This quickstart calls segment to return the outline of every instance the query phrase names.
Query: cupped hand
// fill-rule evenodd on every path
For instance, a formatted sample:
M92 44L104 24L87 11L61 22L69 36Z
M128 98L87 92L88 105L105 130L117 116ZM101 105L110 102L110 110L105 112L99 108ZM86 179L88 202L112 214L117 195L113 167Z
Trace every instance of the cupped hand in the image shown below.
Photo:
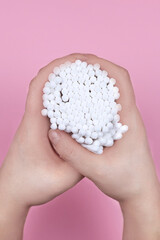
M122 124L127 124L129 128L128 132L124 134L123 138L115 142L114 146L104 149L103 155L97 155L88 151L70 137L67 133L57 130L55 132L55 139L54 148L61 158L67 162L83 175L90 179L107 195L119 201L127 200L139 196L143 195L147 196L149 192L154 191L159 185L156 175L152 159L148 145L147 138L143 122L137 108L135 98L129 74L125 69L108 61L93 55L86 55L86 61L91 64L98 63L100 64L102 69L106 70L109 74L109 76L115 78L117 82L116 84L120 90L121 97L118 102L122 105L122 110L120 114Z
M24 116L16 133L7 155L0 170L0 198L2 202L10 202L14 203L18 206L22 205L29 206L40 204L47 202L73 186L82 179L81 174L65 161L63 160L57 155L52 146L52 136L49 141L48 132L50 127L49 120L41 115L42 105L42 90L49 74L53 71L53 68L68 60L73 61L80 57L78 54L73 54L63 58L55 60L40 70L35 78L31 82L29 88Z

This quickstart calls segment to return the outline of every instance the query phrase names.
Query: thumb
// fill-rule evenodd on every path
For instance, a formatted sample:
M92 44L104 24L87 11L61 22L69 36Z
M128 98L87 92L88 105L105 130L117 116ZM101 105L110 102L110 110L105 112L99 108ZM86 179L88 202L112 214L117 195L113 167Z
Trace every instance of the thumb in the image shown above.
M92 175L92 169L96 168L95 167L95 162L97 158L97 156L93 153L89 151L83 147L73 139L70 135L63 131L57 130L51 130L53 129L49 130L49 138L51 142L53 147L57 153L60 157L61 158L66 161L74 167L78 171L83 175L89 177Z

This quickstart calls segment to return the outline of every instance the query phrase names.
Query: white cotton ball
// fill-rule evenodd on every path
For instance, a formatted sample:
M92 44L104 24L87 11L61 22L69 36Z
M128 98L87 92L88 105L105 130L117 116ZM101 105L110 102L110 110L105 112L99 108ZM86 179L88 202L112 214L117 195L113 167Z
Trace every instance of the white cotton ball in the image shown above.
M116 80L113 78L111 78L110 80L110 84L111 82L114 86L116 84Z
M121 104L118 104L116 105L117 111L121 111L122 109L122 108Z
M58 117L57 120L57 124L59 124L59 125L63 123L63 121L61 117Z
M57 129L57 124L56 123L52 123L51 125L51 129L53 129L53 130Z
M70 67L71 66L71 62L70 61L66 61L65 64L66 67Z
M116 132L116 130L112 128L111 130L110 128L110 132L111 136L114 136Z
M117 132L113 137L114 137L114 140L118 140L122 138L122 133L121 132Z
M79 134L73 133L72 135L72 139L73 138L77 140L80 138Z
M103 77L103 81L107 84L108 84L110 79L108 78L110 77L104 76Z
M75 61L74 63L72 63L70 67L71 67L73 73L73 70L75 70L77 65L76 65Z
M66 67L65 64L61 64L59 67L60 71L59 75L62 71L64 71Z
M102 132L98 132L98 138L103 137L103 132L101 131Z
M103 76L106 77L108 76L108 72L105 70L103 70L102 73Z
M50 81L53 81L55 77L55 74L54 73L50 73L48 77L49 82Z
M111 138L112 138L111 133L109 132L104 134L104 138L107 140Z
M124 125L120 127L121 134L122 133L124 133L128 131L128 126L126 125Z
M58 129L61 130L65 130L65 128L66 128L64 124L62 124L62 123L58 125Z
M116 100L119 99L120 95L119 93L116 93L115 92L114 97Z
M84 139L86 140L84 142L87 144L92 144L93 142L92 138L88 137Z
M80 61L82 60L76 60L75 63L77 66L80 66L82 62Z
M68 94L62 96L62 98L63 102L67 102L69 99L67 95Z
M48 100L50 100L50 101L54 99L54 98L53 94L49 94L48 96Z
M71 128L72 133L78 133L78 128L75 126Z
M93 67L95 70L100 69L100 64L97 63L93 65Z
M62 87L59 83L55 88L55 90L60 92L62 89Z
M104 132L102 133L107 133L109 130L107 126L103 126L102 131Z
M43 101L43 105L46 109L47 108L49 104L50 104L48 100L45 100Z
M51 124L52 123L57 123L57 119L53 117L50 119Z
M104 145L106 142L106 138L104 137L103 137L99 138L99 140L100 144L104 146Z
M54 92L54 96L56 97L60 97L60 92L56 90Z
M81 66L86 69L87 65L87 62L83 62L82 61Z
M52 113L55 115L53 116L57 118L60 117L60 112L56 110Z
M101 145L96 153L98 154L102 154L103 152L103 147Z
M99 140L95 140L93 143L94 146L100 146L101 144Z
M89 129L87 130L91 131L91 134L94 130L94 127L92 123L90 126L89 124Z
M49 110L48 112L48 116L49 118L53 118L54 115L52 110Z
M65 70L65 71L68 75L71 71L71 68L69 67L68 66ZM71 76L71 75L70 74L70 76Z
M84 138L82 137L80 137L75 140L79 143L84 143Z
M45 100L43 101L48 100L48 96L50 95L46 94L43 94L42 99Z
M118 114L117 113L117 108L112 108L111 110L111 114L114 115Z
M97 82L96 81L96 77L93 76L93 74L90 78L90 82L93 83Z
M120 117L117 113L113 118L114 123L115 122L119 122L120 118Z
M86 130L85 136L87 137L91 137L92 132L88 129L89 130Z
M114 118L112 114L108 114L107 118L108 118L109 121L112 121ZM116 117L115 116L115 118L116 118Z
M63 79L65 79L66 75L66 72L65 71L61 71L59 74L59 76Z
M59 67L55 67L53 70L54 74L57 75L60 73L60 68Z
M108 138L110 139L106 139L106 143L104 145L105 147L109 147L113 146L114 143L112 138Z
M97 81L101 82L100 83L100 88L104 89L102 88L106 87L106 83L102 80L104 80L104 77L101 75L100 74L97 78Z
M101 128L101 126L97 124L96 126L95 124L94 130L97 132L101 131L102 126Z
M57 84L62 83L62 81L63 81L61 77L57 76L57 78L56 76L54 80Z
M91 137L93 139L97 139L98 137L98 133L96 132L92 132Z
M82 126L83 130L86 131L88 130L88 126L86 124Z
M50 87L50 82L47 81L45 84L45 87Z
M93 65L92 64L88 64L87 69L88 71L93 70Z
M50 86L53 90L56 86L56 82L55 81L51 81L50 84Z
M119 129L122 125L122 124L118 122L117 121L114 125L116 129Z
M47 116L48 114L48 110L46 109L45 109L41 110L42 117L43 116Z
M108 129L112 129L113 127L113 123L109 122L107 125L107 127Z
M99 148L99 146L93 145L94 144L90 145L86 144L82 144L82 146L93 152L97 152Z
M43 93L48 94L51 92L49 87L44 87L43 89Z
M70 133L71 131L71 126L69 124L66 128L66 132Z
M79 134L83 136L85 136L85 130L83 128L79 130Z

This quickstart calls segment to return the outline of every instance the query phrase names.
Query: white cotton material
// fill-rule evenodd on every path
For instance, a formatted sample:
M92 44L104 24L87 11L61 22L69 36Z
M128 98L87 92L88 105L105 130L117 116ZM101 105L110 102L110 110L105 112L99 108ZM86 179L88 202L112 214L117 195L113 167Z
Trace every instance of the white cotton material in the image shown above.
M124 133L128 131L128 126L120 124L120 117L118 113L122 110L122 105L116 102L120 96L119 90L116 86L116 81L114 78L110 78L107 71L101 69L99 62L92 65L78 59L72 63L68 61L54 68L52 73L49 74L48 79L43 88L43 104L44 108L41 112L42 116L48 116L50 120L51 126L50 124L51 129L59 129L71 134L72 138L76 140L77 142L90 151L97 154L103 154L103 147L109 147L113 146L115 140L118 140L122 138Z

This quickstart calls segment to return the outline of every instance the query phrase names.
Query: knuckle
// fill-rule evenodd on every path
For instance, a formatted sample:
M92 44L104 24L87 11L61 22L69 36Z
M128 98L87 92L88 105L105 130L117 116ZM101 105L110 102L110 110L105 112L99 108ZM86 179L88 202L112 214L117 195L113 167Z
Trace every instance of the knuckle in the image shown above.
M130 76L128 70L122 67L120 67L120 72L122 77L126 78L130 78Z
M86 54L85 55L89 58L97 58L98 56L94 54L88 53Z
M33 85L34 87L36 77L35 77L30 81L29 86L29 90L33 89Z
M39 69L37 73L37 76L41 74L44 70L44 67L43 67Z
M32 108L33 103L34 101L33 102L34 97L34 93L35 87L36 77L35 77L30 81L29 85L27 97L25 108L25 110L30 111Z
M69 55L71 58L74 58L74 60L81 59L79 60L86 61L88 59L87 54L81 53L73 53Z
M29 85L29 91L30 91L35 88L35 85L37 77L36 75L30 82Z

